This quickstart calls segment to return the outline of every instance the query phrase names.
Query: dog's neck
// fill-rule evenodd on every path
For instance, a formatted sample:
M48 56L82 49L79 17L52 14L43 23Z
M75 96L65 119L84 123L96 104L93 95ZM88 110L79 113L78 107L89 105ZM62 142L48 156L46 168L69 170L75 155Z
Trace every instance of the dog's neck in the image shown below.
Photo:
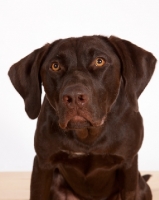
M88 145L93 144L97 139L101 133L104 127L105 126L99 126L101 127L96 127L81 129L73 130L73 132L77 139L78 140L83 143L87 144Z

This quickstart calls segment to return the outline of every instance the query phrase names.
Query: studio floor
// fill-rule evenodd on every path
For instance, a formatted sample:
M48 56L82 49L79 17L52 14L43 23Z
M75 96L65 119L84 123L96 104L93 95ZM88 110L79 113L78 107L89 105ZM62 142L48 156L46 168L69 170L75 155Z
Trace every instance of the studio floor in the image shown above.
M0 200L29 200L29 190L31 174L30 172L0 172ZM142 172L142 174L146 174L148 173L152 175L151 179L148 182L152 190L153 196L153 200L159 200L159 171L155 172Z

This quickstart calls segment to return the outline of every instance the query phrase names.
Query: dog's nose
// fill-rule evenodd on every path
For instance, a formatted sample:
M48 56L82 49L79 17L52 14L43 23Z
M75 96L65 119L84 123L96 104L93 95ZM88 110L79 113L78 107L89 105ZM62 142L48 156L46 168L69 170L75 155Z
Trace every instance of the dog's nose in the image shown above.
M89 98L87 94L86 95L86 91L78 90L69 88L64 91L62 99L63 99L63 103L68 107L70 108L74 108L76 106L80 107L84 107L87 103L89 100Z

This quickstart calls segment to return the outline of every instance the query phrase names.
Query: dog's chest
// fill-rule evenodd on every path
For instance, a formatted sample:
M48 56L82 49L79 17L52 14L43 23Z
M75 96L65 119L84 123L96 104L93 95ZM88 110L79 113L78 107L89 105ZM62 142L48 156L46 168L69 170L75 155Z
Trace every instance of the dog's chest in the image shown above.
M91 196L98 195L102 197L103 196L108 196L112 193L114 192L114 188L118 188L116 186L117 183L116 178L117 180L116 169L118 168L122 161L119 157L111 155L100 155L86 154L79 152L75 152L61 151L61 152L53 156L53 164L54 162L56 168L58 168L61 174L64 178L66 181L75 192L81 194L81 192L84 196L88 194Z

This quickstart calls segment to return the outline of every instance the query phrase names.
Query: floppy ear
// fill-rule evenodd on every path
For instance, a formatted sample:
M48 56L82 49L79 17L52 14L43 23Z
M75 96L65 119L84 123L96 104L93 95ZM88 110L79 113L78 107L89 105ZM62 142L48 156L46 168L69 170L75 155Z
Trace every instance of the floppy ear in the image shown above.
M156 59L152 54L137 46L128 41L112 36L109 39L115 48L119 57L121 61L122 67L122 75L125 85L125 90L127 98L129 102L135 111L138 112L138 104L137 100L140 95L150 80L155 68L156 60Z
M25 105L25 109L28 115L31 119L35 119L39 114L41 107L41 83L39 71L43 60L46 54L49 44L47 44L41 48L38 49L33 52L13 65L10 69L8 73L9 77L10 77L11 81L15 88L22 97L24 100Z

